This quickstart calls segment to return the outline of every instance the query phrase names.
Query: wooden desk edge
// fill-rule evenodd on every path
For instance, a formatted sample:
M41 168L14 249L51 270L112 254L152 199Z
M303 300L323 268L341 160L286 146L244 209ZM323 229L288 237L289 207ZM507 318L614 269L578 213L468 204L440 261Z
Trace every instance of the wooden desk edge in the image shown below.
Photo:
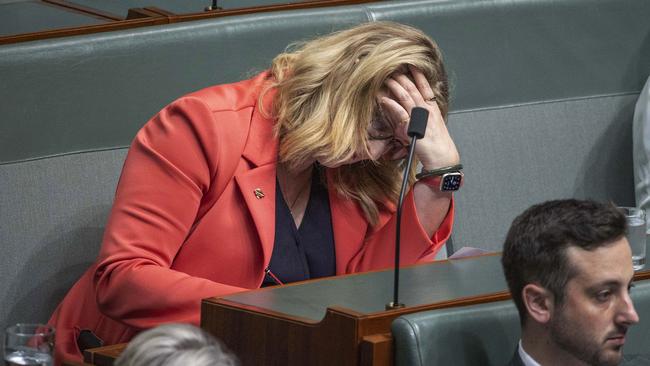
M248 304L244 304L224 298L212 298L204 299L202 303L202 308L205 306L217 306L225 308L242 310L246 312L262 314L271 317L304 324L314 326L324 321L329 315L334 313L357 318L371 318L384 315L388 313L393 314L398 316L415 312L453 307L457 307L466 306L488 302L493 302L511 299L508 291L501 291L499 292L442 301L397 309L393 310L386 310L377 312L363 313L337 305L328 306L322 319L318 320L297 316Z
M84 351L84 362L87 363L98 366L112 366L115 360L124 350L127 347L128 343L121 343L119 344L111 345L100 347L88 349Z

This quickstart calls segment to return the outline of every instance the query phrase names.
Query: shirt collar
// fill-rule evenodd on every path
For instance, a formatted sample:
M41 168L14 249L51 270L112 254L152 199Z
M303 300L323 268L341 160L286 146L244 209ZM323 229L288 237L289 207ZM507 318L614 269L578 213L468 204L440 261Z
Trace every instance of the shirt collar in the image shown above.
M525 366L541 366L538 362L533 359L524 349L522 345L522 341L520 339L518 346L518 354L522 361Z

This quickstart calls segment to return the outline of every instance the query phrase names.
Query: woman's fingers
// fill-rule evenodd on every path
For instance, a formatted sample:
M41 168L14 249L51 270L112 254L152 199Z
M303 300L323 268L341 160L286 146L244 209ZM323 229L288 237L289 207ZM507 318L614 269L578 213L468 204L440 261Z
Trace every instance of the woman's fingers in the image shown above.
M434 99L435 95L428 81L422 72L413 67L409 67L410 77L403 73L396 73L386 80L385 85L390 94L389 97L380 97L380 103L387 119L391 120L394 130L395 138L404 145L408 144L410 140L407 134L408 123L412 108L417 106L425 108L430 112L424 137L416 146L416 154L425 168L429 169L456 164L459 160L458 152L446 126L438 105ZM403 157L405 149L392 148L383 155L387 158Z
M422 72L415 67L409 66L410 77L403 73L396 73L386 80L385 85L393 97L405 110L409 111L416 106L429 107L435 104L435 95L428 81Z
M394 74L391 78L387 79L386 84L393 98L405 109L409 111L414 107L423 102L423 99L414 83L404 74Z
M410 65L408 66L409 70L413 78L415 84L421 95L426 102L434 101L435 95L428 81L423 73L418 69Z
M459 160L458 152L446 126L442 115L437 103L434 98L435 95L428 81L422 72L413 67L409 67L410 77L403 73L395 73L384 83L390 92L390 98L383 97L381 102L393 121L408 121L410 113L413 107L417 106L425 108L429 111L429 115L424 138L416 146L416 154L425 168L429 169L456 164ZM408 144L409 140L406 132L408 123L400 123L400 129L395 129L396 138L404 144ZM396 155L399 151L393 151Z

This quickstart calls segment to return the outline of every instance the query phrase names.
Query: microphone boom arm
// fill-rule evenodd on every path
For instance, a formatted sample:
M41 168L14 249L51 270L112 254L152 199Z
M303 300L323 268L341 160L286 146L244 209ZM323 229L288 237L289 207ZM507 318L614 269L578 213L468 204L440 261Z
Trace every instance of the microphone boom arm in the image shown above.
M411 138L411 142L406 166L403 175L402 183L396 211L396 228L395 251L394 284L393 301L386 305L386 310L403 308L405 305L399 302L399 280L400 258L401 219L403 202L407 186L413 159L417 139L423 138L425 133L428 116L428 110L420 107L414 107L411 112L411 117L407 133Z

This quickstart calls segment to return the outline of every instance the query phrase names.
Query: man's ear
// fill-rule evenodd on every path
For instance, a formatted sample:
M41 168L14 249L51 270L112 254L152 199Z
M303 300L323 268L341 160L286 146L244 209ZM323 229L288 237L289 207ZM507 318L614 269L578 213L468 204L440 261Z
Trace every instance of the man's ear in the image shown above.
M537 284L528 283L523 289L522 294L523 302L527 310L528 316L538 323L545 324L551 319L554 305L554 298L551 292L545 288Z

